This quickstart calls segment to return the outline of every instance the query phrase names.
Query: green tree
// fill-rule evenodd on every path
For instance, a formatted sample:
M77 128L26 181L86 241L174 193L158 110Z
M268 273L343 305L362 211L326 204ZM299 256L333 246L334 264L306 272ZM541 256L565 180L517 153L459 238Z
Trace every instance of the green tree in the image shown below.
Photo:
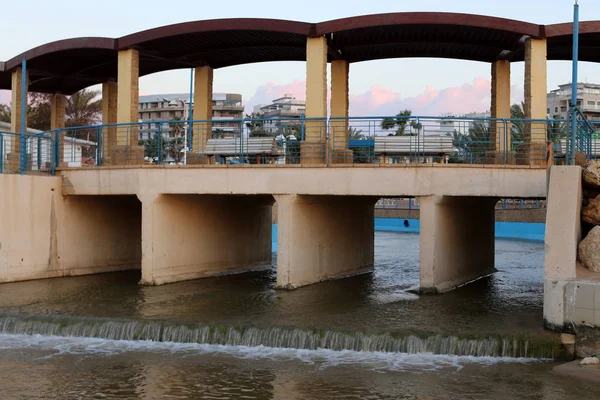
M253 112L253 113L244 115L247 120L245 124L249 131L249 136L259 137L262 136L270 136L264 130L264 113Z
M349 130L349 140L362 140L367 138L364 135L362 130L356 128L350 127Z
M66 126L70 127L85 126L98 124L101 120L102 104L102 100L98 98L99 92L87 89L83 89L66 98Z
M390 136L400 136L404 135L407 124L410 122L410 118L412 114L412 110L405 109L392 118L384 118L381 123L381 128L384 130L390 130L395 128L397 131L393 134L388 135Z

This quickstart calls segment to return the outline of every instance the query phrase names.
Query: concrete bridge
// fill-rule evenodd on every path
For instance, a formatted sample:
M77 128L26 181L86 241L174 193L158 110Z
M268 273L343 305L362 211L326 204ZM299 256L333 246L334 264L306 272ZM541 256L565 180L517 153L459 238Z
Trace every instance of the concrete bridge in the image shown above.
M278 211L277 285L282 288L292 288L372 270L374 261L374 204L381 197L415 196L419 199L421 210L420 286L423 291L442 292L491 273L494 269L494 208L499 198L544 198L546 193L546 169L509 166L452 166L439 164L396 166L262 166L124 167L67 169L55 177L0 175L0 186L3 199L0 217L9 230L2 229L3 267L0 271L0 282L141 268L143 284L158 284L245 271L272 265L271 246L271 214L274 201Z
M436 13L400 13L356 17L319 23L249 19L199 21L157 28L118 38L75 38L39 46L0 64L0 89L12 89L11 132L0 133L0 178L0 282L84 274L141 268L143 284L160 284L255 269L271 264L271 209L276 204L279 220L277 286L291 288L368 271L373 268L373 207L378 198L412 196L419 198L421 226L420 288L424 291L445 291L494 271L494 206L499 198L546 198L547 165L551 163L556 121L548 121L546 72L548 61L571 59L572 24L542 25L484 16ZM386 157L368 156L369 164L358 164L348 139L353 120L348 116L350 64L379 59L408 57L451 58L490 63L492 117L480 123L486 138L475 140L470 130L462 135L471 146L457 150L461 164L447 164L445 155L423 163L421 149L409 154L411 164L386 164ZM207 153L207 143L212 137L212 89L214 72L223 67L269 61L300 61L306 63L306 115L295 163L275 164L215 165ZM186 166L144 166L145 149L139 143L138 101L140 76L184 67L195 68L192 121L185 122L186 138L191 145ZM102 126L65 128L65 96L95 84L102 84ZM558 244L569 241L569 251L546 268L547 276L572 278L574 261L576 200L569 203L569 231L561 235L561 223L555 224L552 250L560 253ZM52 93L51 131L27 136L23 110L28 92ZM95 134L95 168L69 169L64 148L83 132ZM524 62L524 120L510 120L510 71L512 62ZM600 21L582 22L580 59L599 63L598 44ZM56 172L56 176L14 175L10 173ZM548 207L548 212L561 213L561 201ZM556 321L564 321L563 302L558 310ZM565 297L560 288L558 296L547 296L548 302ZM374 141L383 133L371 131ZM554 183L560 194L560 179ZM327 64L331 65L330 87Z

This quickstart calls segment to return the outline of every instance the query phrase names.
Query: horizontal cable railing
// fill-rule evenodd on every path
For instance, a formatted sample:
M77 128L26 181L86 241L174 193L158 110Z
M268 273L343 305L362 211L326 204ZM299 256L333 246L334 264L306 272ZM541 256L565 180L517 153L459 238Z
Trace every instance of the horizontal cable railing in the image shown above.
M570 126L567 120L497 119L481 117L450 116L436 117L399 115L386 117L268 118L225 119L203 121L175 120L69 127L26 136L25 141L16 133L3 133L1 143L2 171L52 171L56 168L135 165L250 164L386 164L429 164L438 163L461 164L530 165L546 166L552 163L564 163L568 159ZM586 121L579 121L578 146L587 150L588 157L596 158L600 138L596 133L600 121Z
M374 208L381 209L404 210L417 210L420 208L418 199L414 198L382 198L377 201ZM504 209L508 210L517 209L542 209L546 208L546 200L516 199L500 199L496 205L496 209Z

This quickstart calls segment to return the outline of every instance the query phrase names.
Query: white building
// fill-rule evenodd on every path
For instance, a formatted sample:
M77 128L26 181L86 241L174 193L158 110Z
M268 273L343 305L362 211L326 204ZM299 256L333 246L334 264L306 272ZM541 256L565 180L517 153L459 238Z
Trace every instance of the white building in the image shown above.
M266 120L263 127L263 131L270 133L280 133L289 125L293 125L297 123L296 119L300 119L300 117L306 113L306 102L303 100L298 100L291 94L285 94L283 97L273 100L271 104L255 106L254 112L263 114ZM268 120L269 118L273 118L273 120Z
M591 120L600 120L600 84L578 83L578 88L577 105L585 116ZM567 119L571 101L572 89L571 83L559 85L558 89L554 90L547 94L548 106L547 113L550 118L557 119L555 118Z
M53 141L47 137L35 136L43 131L28 128L26 142L27 155L30 160L30 169L35 171L39 169L45 169L46 163L50 163L53 152ZM94 150L96 147L96 142L75 138L68 136L68 130L67 134L64 138L64 142L62 162L66 163L70 167L78 167L91 162L95 163L95 159L88 160L83 157L83 148ZM12 152L13 141L20 136L8 133L11 128L10 123L0 122L0 133L1 161L6 167L7 159L7 155Z

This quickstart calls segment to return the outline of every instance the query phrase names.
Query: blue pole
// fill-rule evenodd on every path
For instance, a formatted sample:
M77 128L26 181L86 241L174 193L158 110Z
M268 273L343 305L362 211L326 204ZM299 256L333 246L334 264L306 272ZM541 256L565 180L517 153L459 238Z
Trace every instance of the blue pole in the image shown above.
M195 69L191 67L190 72L190 94L189 98L188 117L188 132L187 145L188 149L192 149L192 145L193 129L192 125L193 115L193 109L192 105L193 103L193 99L194 87L193 89L194 81L194 73Z
M578 64L579 42L579 7L576 0L574 6L573 38L573 45L572 78L572 88L571 111L571 125L570 148L570 157L569 164L574 165L575 163L576 149L575 151L576 140L575 131L576 133L577 121L575 111L577 105L578 77Z
M26 115L27 97L26 93L27 87L27 69L26 60L24 59L22 60L21 83L21 98L20 133L20 140L21 144L20 153L20 174L24 174L26 165L26 144L25 131Z

